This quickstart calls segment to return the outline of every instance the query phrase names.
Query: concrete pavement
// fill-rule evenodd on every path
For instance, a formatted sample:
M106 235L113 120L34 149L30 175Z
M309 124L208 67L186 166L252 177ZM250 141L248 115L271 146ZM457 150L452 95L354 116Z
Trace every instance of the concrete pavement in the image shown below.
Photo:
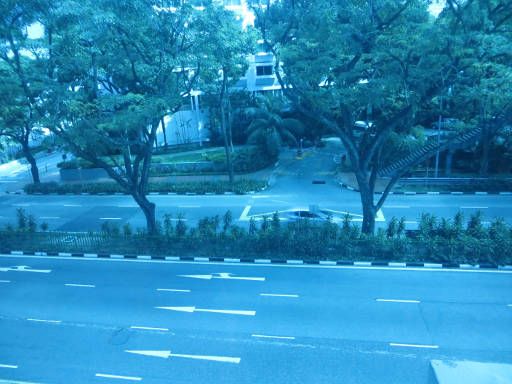
M500 363L510 362L512 358L512 303L511 299L512 275L511 271L477 272L342 268L332 267L206 264L143 261L87 260L0 256L0 330L0 379L42 383L78 383L138 381L160 383L427 383L430 378L429 360L467 360ZM13 270L6 267L27 266Z

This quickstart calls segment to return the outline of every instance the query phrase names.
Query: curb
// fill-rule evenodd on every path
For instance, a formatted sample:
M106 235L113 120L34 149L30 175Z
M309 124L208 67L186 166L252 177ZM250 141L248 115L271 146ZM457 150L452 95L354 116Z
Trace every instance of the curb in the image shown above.
M85 253L77 252L73 253L63 252L35 252L13 251L2 252L7 255L20 256L48 256L78 258L100 258L142 260L154 260L178 262L180 261L193 262L211 262L232 264L243 263L261 264L268 265L274 264L291 265L311 265L334 266L375 267L408 268L451 269L460 269L471 270L475 269L498 270L508 270L512 271L512 265L498 265L489 263L475 264L460 264L448 262L442 263L416 262L398 262L376 261L354 261L338 260L334 261L320 260L277 259L241 258L207 257L177 256L140 255L128 254Z
M419 194L434 195L439 195L443 194L450 195L512 195L511 191L476 191L472 192L452 191L423 191L419 192L415 191L391 191L388 195L415 195ZM358 189L346 184L340 182L339 184L342 189L344 188L351 191L359 192ZM382 195L382 192L374 192L374 194Z

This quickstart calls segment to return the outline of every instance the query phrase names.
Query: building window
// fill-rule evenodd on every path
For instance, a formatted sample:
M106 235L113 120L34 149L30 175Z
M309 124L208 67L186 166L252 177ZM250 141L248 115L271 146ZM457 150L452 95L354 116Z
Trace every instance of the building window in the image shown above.
M272 75L273 72L272 67L271 65L267 66L257 66L256 69L256 75L259 76L265 76Z

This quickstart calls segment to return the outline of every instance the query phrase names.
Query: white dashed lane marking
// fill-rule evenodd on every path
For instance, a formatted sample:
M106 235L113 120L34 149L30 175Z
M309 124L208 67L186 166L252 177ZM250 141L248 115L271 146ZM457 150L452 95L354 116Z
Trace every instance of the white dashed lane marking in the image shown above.
M16 369L19 367L16 365L4 364L0 364L0 368L7 368L12 369Z
M80 284L66 283L65 286L72 287L76 287L91 288L95 288L95 285L89 284Z
M415 344L411 344L393 343L389 343L390 346L397 347L401 347L418 348L437 349L440 347L436 345L431 345Z
M285 294L267 293L260 293L260 296L271 297L282 297L293 298L297 298L300 296L297 294Z
M152 327L140 326L132 326L129 328L134 329L142 330L159 331L166 332L170 330L167 328Z
M376 299L377 302L384 302L401 303L420 303L420 301L418 300L412 300L394 299Z
M41 319L31 318L27 318L27 321L40 322L50 323L54 323L57 324L62 322L59 320L53 320Z
M175 292L177 292L187 293L191 292L191 290L185 289L179 289L161 288L157 288L157 291Z
M108 378L115 379L125 380L134 381L140 381L143 379L140 377L126 376L109 374L97 373L96 372L96 377Z
M277 339L295 340L295 337L289 336L283 336L267 335L257 334L253 334L250 336L257 338Z

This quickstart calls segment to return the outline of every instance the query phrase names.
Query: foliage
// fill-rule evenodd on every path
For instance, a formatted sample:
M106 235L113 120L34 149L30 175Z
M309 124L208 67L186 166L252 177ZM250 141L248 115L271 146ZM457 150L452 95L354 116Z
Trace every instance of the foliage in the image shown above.
M126 224L122 229L108 220L102 224L101 233L77 234L62 232L31 232L26 228L8 228L0 233L0 250L5 251L11 250L40 251L99 252L112 253L222 257L270 258L275 259L303 259L307 261L337 260L402 261L507 265L512 264L512 228L500 219L496 220L474 237L471 231L463 231L457 236L440 231L442 224L429 215L424 217L426 231L424 236L412 237L408 236L388 237L388 231L381 229L375 235L357 234L347 236L346 229L328 221L320 223L307 220L285 223L281 222L277 213L259 222L250 221L248 229L234 224L230 212L223 216L205 217L194 227L189 227L181 214L175 219L168 215L164 216L162 230L156 235L149 235L145 232L135 232ZM475 218L472 224L468 220L468 228L475 228ZM29 217L22 211L27 223ZM450 223L459 221L454 218Z
M326 133L338 135L344 145L359 187L363 209L363 233L374 233L376 213L381 207L394 184L408 169L436 153L438 145L423 139L421 124L428 128L440 113L438 106L444 105L444 114L455 110L464 128L476 128L479 123L474 110L464 107L470 103L478 108L482 100L485 105L494 103L487 116L497 116L501 107L510 116L511 95L509 91L510 65L510 28L511 12L506 2L485 0L463 2L448 0L445 10L437 19L428 13L429 0L355 2L351 0L321 0L313 2L306 0L284 0L271 3L267 10L257 10L257 24L268 48L275 56L275 70L285 95L296 110L321 126ZM396 167L383 194L374 200L375 183L379 174L388 164ZM487 119L489 124L502 125L506 118ZM451 141L447 141L438 146L446 148ZM415 155L404 161L407 154Z
M236 180L232 188L226 181L215 181L172 183L160 182L150 183L148 187L150 192L171 193L176 193L180 194L193 193L201 194L210 193L221 194L225 192L233 192L237 194L242 194L260 190L267 185L264 181L245 179ZM64 194L70 193L75 194L85 193L96 194L101 194L124 193L123 189L117 183L93 183L59 184L55 182L47 182L49 183L32 184L28 184L24 187L24 191L29 194L47 194L51 193Z

